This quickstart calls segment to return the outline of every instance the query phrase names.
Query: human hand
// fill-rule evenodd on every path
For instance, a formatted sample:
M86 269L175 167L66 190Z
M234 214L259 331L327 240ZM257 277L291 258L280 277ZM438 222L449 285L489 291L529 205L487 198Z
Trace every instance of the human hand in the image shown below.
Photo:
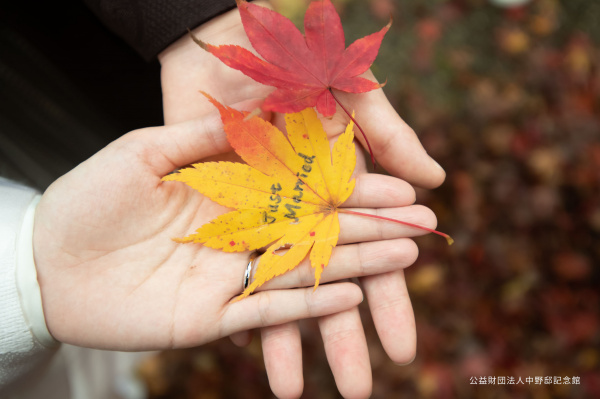
M159 55L162 66L162 80L165 123L173 123L197 117L207 112L211 107L197 91L202 90L218 97L222 103L233 106L247 100L256 100L258 105L273 89L255 82L241 73L226 66L210 54L200 49L187 35ZM393 361L406 364L414 357L416 341L414 320L402 269L414 261L418 252L411 240L378 242L379 248L371 253L361 249L360 256L348 257L342 270L354 269L354 275L362 274L361 283L368 298L374 321L384 348ZM444 172L425 152L414 133L394 111L381 90L360 94L336 93L348 109L356 109L356 118L367 134L379 164L392 174L424 187L435 187L444 180ZM340 392L345 396L367 397L371 389L371 376L366 342L357 308L319 319L319 323L329 361ZM292 322L262 330L263 348L269 380L274 393L281 397L295 397L301 394L303 385L300 341L297 323ZM380 211L394 217L431 227L436 224L433 215L422 207L406 207L414 201L414 192L411 187L397 180L383 180L375 189L365 191L364 199L375 197L380 193L388 199L375 207L396 209ZM210 44L236 44L251 49L247 39L236 9L193 30L196 36ZM299 280L307 286L315 283L307 264L265 285L265 289L276 289L278 283L287 279ZM327 132L336 137L348 122L346 115L339 112L330 120L323 120ZM332 263L324 270L331 280L342 277L340 270ZM249 341L249 334L236 334L232 338L238 345ZM357 165L357 174L361 176L367 171L362 156ZM385 233L379 233L370 237L378 241L393 237ZM274 114L271 121L282 128L282 115ZM348 215L340 215L341 224L348 219ZM366 263L370 264L368 268L358 269ZM378 224L384 230L390 227Z
M259 327L282 325L301 318L321 316L348 310L362 301L360 288L351 283L324 284L314 292L312 288L288 289L306 285L307 276L292 273L250 297L234 303L229 301L242 292L242 279L250 253L226 253L203 246L177 244L170 239L187 235L192 227L208 222L227 210L184 185L174 182L161 182L162 177L177 168L230 149L216 111L205 118L165 127L148 128L132 132L117 140L52 184L44 194L36 210L33 240L34 255L42 297L43 310L49 332L59 341L80 346L118 350L147 350L194 346L242 331ZM322 283L370 273L380 273L394 268L396 262L411 263L416 252L411 241L402 239L411 229L399 226L381 231L376 220L355 218L341 219L340 247L335 249L330 263L331 273L323 274ZM348 206L374 208L385 206L391 197L396 198L412 194L406 183L390 177L363 175L358 178L355 191L348 201ZM382 233L397 240L393 248L378 240ZM385 195L371 196L367 194L385 185ZM401 217L404 209L390 209ZM340 267L352 260L352 268ZM370 253L378 258L374 265Z
M274 89L256 82L242 73L226 66L215 57L199 48L188 35L184 35L160 54L164 117L166 125L196 118L212 111L212 107L199 92L201 90L219 98L222 103L232 106L253 99L259 104ZM413 130L403 121L390 104L382 90L380 89L357 95L336 91L336 95L348 109L356 111L356 118L369 137L379 164L391 174L417 186L434 189L444 181L445 172L425 151ZM252 50L250 43L244 31L238 11L234 9L200 26L193 31L195 36L212 45L229 44L239 45ZM348 117L338 110L329 126L336 128L347 125ZM364 76L371 80L376 80L369 70ZM269 2L257 1L260 6L269 6ZM362 135L356 134L357 139L362 142Z

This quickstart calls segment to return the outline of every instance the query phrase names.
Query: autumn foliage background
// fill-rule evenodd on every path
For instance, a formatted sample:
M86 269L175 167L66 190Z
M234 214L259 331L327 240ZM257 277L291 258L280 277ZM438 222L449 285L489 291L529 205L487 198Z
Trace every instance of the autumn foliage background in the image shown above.
M457 243L450 248L437 236L419 238L420 258L406 273L417 322L418 348L416 360L408 366L393 365L382 350L365 306L363 310L373 368L375 398L489 398L587 398L600 396L599 274L600 256L600 23L600 2L539 0L514 9L499 8L486 1L348 0L334 2L341 14L348 42L380 29L392 12L395 23L385 38L373 69L379 80L389 80L384 90L402 117L414 128L429 153L447 170L447 180L441 188L432 191L418 190L418 202L433 208L439 220L439 229L452 235ZM219 397L262 398L271 396L264 372L258 339L244 354L227 341L192 350L165 353L145 364L143 371L153 397ZM339 397L323 352L316 323L304 322L303 327L305 398ZM580 376L582 385L470 385L471 376L561 376ZM274 2L280 11L300 24L307 2L280 0Z
M373 398L600 398L600 44L600 2L593 0L531 0L521 7L508 9L493 5L491 0L333 0L341 16L348 43L382 28L392 12L394 21L372 69L380 81L387 80L385 92L402 117L415 129L428 152L445 168L448 177L442 187L432 191L418 190L418 202L431 207L439 218L439 230L449 233L457 241L450 247L438 236L419 237L420 259L405 272L417 321L418 351L412 365L394 366L381 348L365 305L361 309L369 343L374 382ZM100 148L105 142L84 134L110 131L116 134L144 126L160 124L160 93L157 64L149 68L123 43L117 52L97 39L106 31L79 1L73 1L53 19L46 18L52 3L36 5L37 14L25 8L22 15L8 7L0 18L0 40L15 51L3 53L2 62L8 65L19 57L31 57L24 69L0 70L0 108L10 117L22 113L30 130L38 132L41 152L14 169L6 128L0 134L0 173L42 188ZM144 363L139 373L147 384L150 398L271 398L258 340L242 351L226 339L195 349L164 352ZM303 322L305 398L339 398L327 363L315 321ZM472 376L541 376L580 377L581 385L469 385ZM299 23L308 3L303 0L272 0L279 10ZM95 102L94 107L67 93L74 86ZM50 167L27 170L32 160L48 159ZM43 61L60 66L71 81L57 78L56 69ZM13 80L16 75L31 70L30 82ZM63 139L52 130L73 132L70 140ZM34 119L28 114L39 103ZM19 145L20 134L10 138Z

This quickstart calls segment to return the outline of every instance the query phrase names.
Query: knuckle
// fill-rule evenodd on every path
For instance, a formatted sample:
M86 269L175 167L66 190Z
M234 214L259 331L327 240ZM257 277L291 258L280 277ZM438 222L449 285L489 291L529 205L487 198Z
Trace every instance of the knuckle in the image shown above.
M264 291L259 294L258 303L258 313L260 320L261 326L266 326L270 324L269 321L270 320L271 306L272 299L269 291Z
M313 269L310 264L306 264L299 267L297 267L298 273L299 286L304 287L302 286L307 286L314 285L315 281L314 275L313 273Z
M362 333L355 329L340 329L342 330L337 330L325 333L323 337L324 341L329 345L336 345L342 343L347 340L353 340L358 335Z
M369 258L365 256L365 243L360 243L356 245L356 258L358 262L359 267L358 268L358 275L360 276L370 274L368 273L369 265L369 261L366 259L370 259Z
M385 239L384 228L385 224L383 223L375 223L376 233L376 239L379 240ZM375 215L378 216L384 216L382 210L380 209L376 209L375 211Z
M309 316L313 316L314 310L314 304L313 300L314 296L312 294L312 290L310 289L305 289L304 296L305 303L306 309L306 314Z
M384 313L388 311L392 311L396 309L403 308L407 305L407 297L404 295L396 295L388 297L385 301L380 301L375 304L370 305L372 314L379 312Z

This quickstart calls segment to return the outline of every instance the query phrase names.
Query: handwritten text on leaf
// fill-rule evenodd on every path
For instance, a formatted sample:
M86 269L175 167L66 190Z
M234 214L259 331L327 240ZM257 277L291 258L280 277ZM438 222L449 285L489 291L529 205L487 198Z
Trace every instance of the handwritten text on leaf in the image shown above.
M193 234L176 241L202 243L209 247L229 252L252 251L271 244L261 259L253 281L240 298L247 296L267 281L294 268L309 254L310 263L315 270L316 287L323 269L328 263L339 236L338 208L352 193L355 181L351 179L356 161L352 122L338 139L332 150L324 130L314 110L310 108L298 113L286 115L287 137L270 123L256 117L245 120L247 114L222 105L207 95L220 112L228 140L236 152L247 164L220 162L199 163L165 177L164 181L181 181L218 203L234 210L219 217L201 227ZM284 247L289 249L284 253L275 252Z

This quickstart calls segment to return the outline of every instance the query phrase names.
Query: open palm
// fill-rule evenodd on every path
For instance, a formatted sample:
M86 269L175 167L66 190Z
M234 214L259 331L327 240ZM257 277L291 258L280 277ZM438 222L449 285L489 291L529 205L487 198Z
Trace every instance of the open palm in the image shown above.
M215 57L197 47L189 37L183 37L158 56L162 66L163 105L166 125L199 117L210 112L210 105L197 90L208 92L227 105L249 109L258 106L273 89L255 82L240 72L227 67ZM362 287L366 294L375 324L384 348L394 362L403 363L411 361L415 353L416 338L413 314L404 279L403 268L411 264L417 255L415 245L406 238L397 243L398 235L384 233L391 227L379 224L380 232L374 237L359 236L362 241L379 239L377 251L360 253L360 258L350 259L344 267L352 269L352 265L363 264L367 258L372 266L361 280ZM364 94L336 93L347 109L355 110L357 119L368 136L378 163L392 175L421 186L430 188L440 185L445 176L443 170L427 155L413 131L406 125L394 110L380 89ZM364 397L369 395L371 388L370 367L366 342L357 308L352 308L337 314L320 318L319 322L331 368L341 393L346 397ZM302 367L299 331L295 321L262 329L263 349L271 386L275 394L282 397L298 397L302 391ZM359 186L347 205L380 208L379 212L431 227L435 225L435 219L429 211L420 207L409 206L414 200L414 192L410 186L399 179L365 174L364 157L359 157L356 170L360 180L372 183ZM251 49L237 12L233 10L195 29L194 34L202 40L213 45L236 44ZM348 121L348 117L339 110L332 119L322 119L326 130L332 137L342 132ZM340 245L344 236L351 233L347 215L340 215L341 230ZM265 285L265 289L277 288L278 281L288 281L295 278L293 272ZM263 115L279 127L283 128L283 114ZM248 342L247 336L237 334L232 337L238 343ZM418 231L405 231L402 236L417 235ZM335 271L334 258L326 271ZM306 277L304 285L314 281ZM369 71L365 77L373 79ZM353 225L359 229L365 226Z
M284 323L301 318L330 314L353 307L362 300L362 294L356 285L344 283L326 285L313 293L311 289L281 289L309 285L308 266L247 299L231 304L230 300L241 292L241 281L249 253L228 254L198 245L179 245L169 239L183 236L227 210L184 185L175 182L163 183L160 177L194 160L221 153L228 148L221 127L212 116L167 127L148 128L127 134L55 182L46 192L37 208L34 231L34 253L47 325L52 335L62 342L103 349L138 350L194 346L247 329ZM413 261L400 251L389 251L384 262L370 268L356 262L353 268L339 268L361 251L379 252L381 234L396 238L408 235L408 229L397 227L382 231L375 222L348 218L340 240L341 244L368 241L362 244L345 245L336 250L331 263L334 271L323 276L324 282L390 270L398 260ZM390 201L384 196L369 200L367 204L360 202L361 192L385 185L392 197L408 196L404 201L410 201L411 192L403 182L387 177L365 176L360 178L356 192L348 202L353 206L379 207ZM422 217L427 218L428 214L423 208ZM403 244L410 251L411 242Z
M228 301L240 292L241 277L249 254L226 254L196 245L178 245L169 239L183 235L222 212L220 207L182 185L161 183L160 178L176 167L187 163L191 154L200 154L211 134L199 135L193 123L167 128L153 128L131 133L113 143L53 184L44 195L37 209L34 233L34 252L47 324L52 335L62 342L104 349L139 350L198 345L241 330L327 313L348 307L344 302L357 303L361 300L360 292L349 284L329 287L315 295L303 290L266 292L232 305ZM191 146L187 154L179 150Z

